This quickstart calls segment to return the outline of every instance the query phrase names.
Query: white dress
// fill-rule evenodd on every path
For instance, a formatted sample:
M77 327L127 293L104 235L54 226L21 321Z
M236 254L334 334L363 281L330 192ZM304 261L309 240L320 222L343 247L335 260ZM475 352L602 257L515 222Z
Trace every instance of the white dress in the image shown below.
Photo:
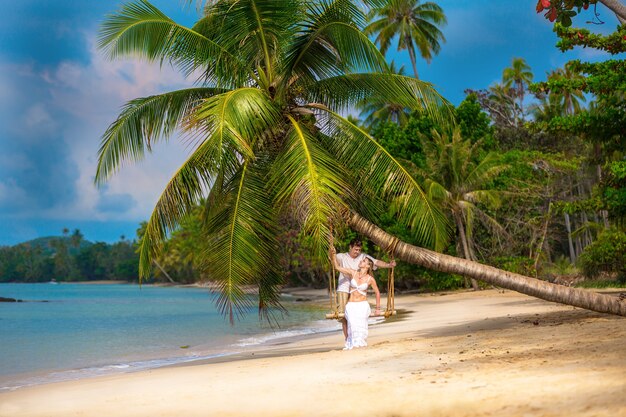
M358 302L347 302L345 309L345 317L347 321L348 329L347 327L348 335L344 349L347 350L358 347L363 347L367 346L368 328L368 321L371 311L369 303L367 300ZM367 294L368 283L358 285L355 279L350 280L351 293L358 292L363 295Z

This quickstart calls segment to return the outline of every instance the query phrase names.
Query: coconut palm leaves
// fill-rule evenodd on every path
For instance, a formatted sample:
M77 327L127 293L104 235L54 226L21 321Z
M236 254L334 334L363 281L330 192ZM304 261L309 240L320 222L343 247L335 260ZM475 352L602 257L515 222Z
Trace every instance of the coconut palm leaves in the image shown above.
M405 126L408 122L410 113L408 108L394 102L385 101L379 98L374 97L362 101L357 105L360 111L360 117L364 119L364 125L370 129L379 123L390 122L396 123L400 126ZM400 75L405 75L404 66L397 69L393 60L389 67L389 72Z
M196 29L205 29L205 31L191 29L178 24L166 16L146 0L140 0L125 4L117 14L108 17L101 26L98 46L105 51L111 59L127 56L139 56L151 61L167 62L180 69L187 77L200 69L204 72L207 80L217 76L217 80L227 82L237 78L235 74L244 69L241 57L233 54L216 40L217 25L199 24ZM230 72L231 76L226 77L219 76Z
M278 216L287 213L295 217L306 233L313 237L320 258L326 251L328 228L341 212L362 208L363 202L378 193L397 204L407 224L412 224L425 244L437 245L445 236L445 220L418 185L389 154L368 135L339 114L364 99L376 97L400 103L405 108L423 110L442 120L448 116L447 104L428 83L389 72L383 56L363 32L366 16L352 1L256 0L219 0L208 3L200 20L190 29L176 24L145 0L135 0L104 21L99 44L113 58L130 55L170 63L195 80L196 87L130 101L102 138L96 182L104 183L122 164L142 158L156 142L170 138L177 130L186 136L192 153L171 179L154 208L141 243L141 276L146 276L164 241L194 206L206 200L206 266L211 278L220 283L219 308L232 320L252 306L252 299L245 293L248 286L257 287L260 310L278 305L280 277L276 269L278 252L275 237Z
M163 139L169 138L181 125L185 118L194 107L200 103L202 99L223 92L224 90L212 88L192 88L164 94L135 99L126 104L115 122L111 124L103 136L98 153L99 157L96 175L97 184L102 184L123 164L131 160L136 161L143 158L146 151L150 151L152 145Z
M227 313L232 323L234 315L243 315L252 304L250 297L245 294L244 289L246 285L254 285L260 282L259 277L269 282L267 277L277 275L276 266L272 262L276 245L275 236L277 232L275 228L276 220L271 198L265 186L266 173L261 164L245 162L222 191L223 199L211 217L207 228L208 236L211 240L206 260L207 269L211 276L219 277L218 282L220 294L216 302L221 311ZM260 303L272 305L278 303L277 292L266 285L265 296L260 298Z
M492 229L501 229L496 220L491 217L479 207L497 208L500 204L500 192L487 188L488 183L508 167L500 161L499 157L494 153L490 153L480 159L478 153L480 142L473 144L468 140L464 140L461 136L460 129L456 128L451 135L445 135L433 130L431 138L421 138L426 157L427 167L422 171L421 175L425 181L425 188L430 198L441 205L453 218L457 228L459 246L466 259L477 260L474 252L472 235L474 223L476 219L484 223Z
M417 236L438 250L442 250L448 238L448 225L442 213L431 201L422 190L415 178L385 149L362 129L328 109L321 109L319 119L328 135L336 140L328 141L328 146L339 161L349 168L355 179L352 183L362 200L367 200L371 204L375 204L378 196L393 204L399 219L409 226Z

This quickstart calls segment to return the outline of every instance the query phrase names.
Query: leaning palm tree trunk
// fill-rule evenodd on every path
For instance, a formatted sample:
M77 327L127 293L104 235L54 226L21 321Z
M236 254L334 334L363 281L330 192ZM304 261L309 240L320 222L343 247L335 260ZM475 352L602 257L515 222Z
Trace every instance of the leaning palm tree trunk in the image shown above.
M468 260L454 257L411 245L400 241L358 214L352 213L350 220L350 226L359 233L364 235L383 248L391 248L393 255L398 259L436 271L457 274L482 280L491 284L545 300L569 305L599 312L626 316L626 302L621 301L616 297L585 290L553 284L540 280L509 272Z

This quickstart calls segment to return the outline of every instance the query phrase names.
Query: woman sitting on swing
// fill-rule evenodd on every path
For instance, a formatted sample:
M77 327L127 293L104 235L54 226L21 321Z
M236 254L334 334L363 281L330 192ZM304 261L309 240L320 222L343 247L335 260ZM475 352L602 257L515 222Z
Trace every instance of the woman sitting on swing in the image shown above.
M363 347L367 346L368 327L368 319L372 310L367 300L367 291L370 285L373 289L376 296L376 308L375 315L380 315L380 292L373 276L373 261L368 258L364 258L359 264L359 270L355 270L341 267L337 262L335 249L331 244L330 251L330 258L333 263L336 270L346 275L351 277L350 284L349 298L345 308L345 315L348 325L348 335L345 345L344 350L348 350L356 347Z

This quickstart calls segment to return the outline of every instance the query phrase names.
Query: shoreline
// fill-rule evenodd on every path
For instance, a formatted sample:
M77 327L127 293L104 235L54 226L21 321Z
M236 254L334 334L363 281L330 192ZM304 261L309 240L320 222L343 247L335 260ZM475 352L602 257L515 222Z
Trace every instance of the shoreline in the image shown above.
M208 340L203 343L173 347L167 350L163 350L161 355L147 355L124 358L115 358L90 365L69 368L52 368L13 374L0 375L0 394L43 385L79 381L107 376L129 374L163 368L181 366L187 366L191 364L215 361L222 362L256 350L271 349L273 345L286 343L324 333L340 331L340 326L335 329L318 325L325 312L317 294L309 294L309 298L301 299L296 288L294 295L287 291L284 295L286 304L295 304L289 310L319 310L318 314L294 327L292 323L278 327L269 327L266 322L259 326L256 332L249 334L244 333L237 335L233 334L224 344L212 345ZM110 285L109 280L99 282L87 282L87 285ZM190 288L185 285L178 288ZM193 287L201 290L205 287ZM126 283L122 281L113 284Z
M397 296L396 303L400 309L407 308L397 318L370 327L369 348L343 352L341 331L278 341L227 357L208 359L143 371L29 387L0 394L0 416L98 416L102 415L131 416L173 415L203 416L209 414L230 416L253 414L258 416L323 415L458 415L463 416L540 415L611 416L626 415L626 345L626 320L621 317L605 315L543 301L509 291L488 290L480 292ZM368 404L358 407L344 398L368 399Z

